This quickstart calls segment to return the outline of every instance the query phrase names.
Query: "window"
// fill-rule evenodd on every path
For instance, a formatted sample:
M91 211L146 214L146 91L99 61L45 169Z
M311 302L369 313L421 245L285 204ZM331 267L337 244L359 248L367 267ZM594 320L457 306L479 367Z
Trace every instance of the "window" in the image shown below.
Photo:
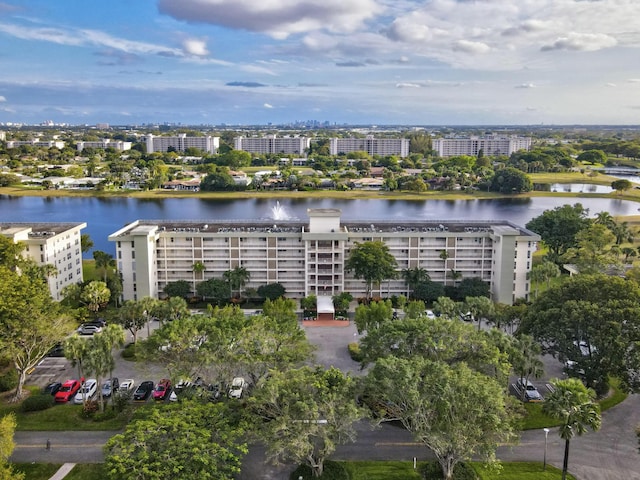
M135 250L132 250L131 255L133 260L134 258L135 260Z

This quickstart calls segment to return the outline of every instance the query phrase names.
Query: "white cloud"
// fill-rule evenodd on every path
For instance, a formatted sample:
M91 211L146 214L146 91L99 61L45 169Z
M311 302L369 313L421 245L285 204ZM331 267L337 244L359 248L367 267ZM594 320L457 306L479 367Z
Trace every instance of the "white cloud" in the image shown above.
M183 49L188 55L192 55L202 57L209 55L209 51L207 49L207 45L204 40L194 39L188 39L183 42Z
M416 83L401 82L396 84L396 88L421 88L421 85L420 85Z
M207 23L237 29L266 33L275 38L284 39L293 34L310 32L316 30L325 30L333 32L353 32L362 26L364 22L382 12L382 7L374 0L266 0L260 1L246 0L159 0L158 5L160 12L191 23Z
M466 53L475 54L482 54L487 53L492 49L484 43L480 42L471 41L465 40L458 40L454 45L453 49L456 51L461 51Z
M6 97L0 95L0 102L6 102Z
M617 87L617 84L613 83L606 83L605 86L614 88Z
M274 108L273 105L272 105L268 103L264 103L263 106L265 108L270 109Z
M522 83L524 84L517 85L515 88L525 89L529 89L537 87L532 83Z
M617 40L609 35L603 34L580 33L571 32L567 36L559 37L552 43L547 45L543 45L541 51L560 50L596 51L601 49L613 47L617 44Z

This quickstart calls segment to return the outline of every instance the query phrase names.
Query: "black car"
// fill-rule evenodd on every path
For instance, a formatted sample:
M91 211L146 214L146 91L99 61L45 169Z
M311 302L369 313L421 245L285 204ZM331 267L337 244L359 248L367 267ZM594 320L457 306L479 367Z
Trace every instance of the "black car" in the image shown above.
M62 382L53 382L49 384L43 389L43 394L47 394L54 395L59 391L62 386Z
M47 354L48 357L64 357L64 349L62 344L56 344Z
M137 388L134 393L133 398L134 401L142 402L148 400L151 394L154 389L154 381L143 381Z

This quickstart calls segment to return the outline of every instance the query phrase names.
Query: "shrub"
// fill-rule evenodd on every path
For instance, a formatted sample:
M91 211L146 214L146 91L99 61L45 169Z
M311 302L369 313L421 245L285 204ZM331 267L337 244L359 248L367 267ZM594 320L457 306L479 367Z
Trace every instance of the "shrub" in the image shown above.
M424 480L439 480L443 479L442 468L436 460L425 464L422 470ZM478 480L478 477L473 468L463 463L458 463L455 467L453 476L454 480Z
M31 396L26 399L22 402L21 408L23 412L30 412L46 410L54 405L54 396L46 394L42 394L38 395Z
M127 360L131 360L135 361L136 359L136 344L132 343L128 344L122 351L122 357Z
M92 418L94 415L99 409L99 405L97 400L87 400L83 405L82 413L82 417L85 418Z
M118 392L114 394L112 401L113 401L113 409L117 412L122 412L129 408L131 404L132 392Z
M116 410L107 408L104 412L99 412L94 414L93 417L94 422L101 422L113 419L114 418L119 414Z
M333 461L327 460L324 464L323 474L319 477L314 477L311 468L307 465L300 465L295 471L290 474L289 479L292 480L297 480L301 478L304 480L349 480L349 475L345 468L339 463Z
M361 362L363 360L363 356L360 350L359 343L357 342L352 342L348 344L348 347L349 353L352 359L357 362Z
M12 390L16 388L18 383L18 375L16 370L12 368L2 375L0 377L0 392L4 392Z

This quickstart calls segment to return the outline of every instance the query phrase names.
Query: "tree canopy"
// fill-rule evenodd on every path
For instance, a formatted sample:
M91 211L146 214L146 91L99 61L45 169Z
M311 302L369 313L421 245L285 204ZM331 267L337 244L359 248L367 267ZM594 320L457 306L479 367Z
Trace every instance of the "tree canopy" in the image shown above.
M395 257L389 251L389 247L381 241L366 241L361 243L358 243L353 247L345 264L345 270L353 272L355 278L362 279L366 285L366 299L371 298L371 293L373 284L379 284L384 280L396 278L398 274L396 270L397 264Z

